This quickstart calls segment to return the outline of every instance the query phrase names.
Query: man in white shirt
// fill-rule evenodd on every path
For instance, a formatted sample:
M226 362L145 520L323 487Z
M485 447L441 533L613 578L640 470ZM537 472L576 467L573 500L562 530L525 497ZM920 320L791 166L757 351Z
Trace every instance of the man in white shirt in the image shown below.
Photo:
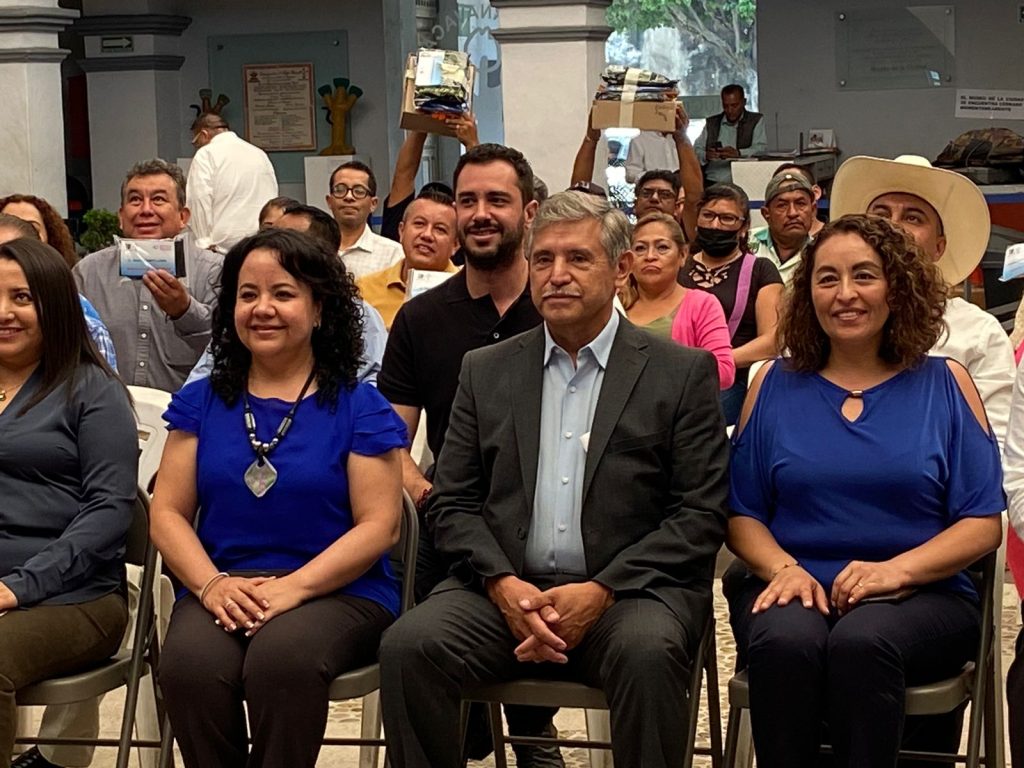
M663 133L655 131L642 131L630 141L625 164L625 177L627 182L635 184L640 177L647 171L654 170L663 170L676 171L680 165L674 137L672 133Z
M865 157L853 157L844 162L836 174L831 194L831 216L833 220L845 214L866 212L888 218L913 236L918 245L935 260L949 286L959 285L974 271L984 254L990 235L990 216L984 196L973 182L958 173L932 167L926 158L905 154L894 160ZM1001 447L1006 434L1015 369L1012 349L1007 335L995 317L960 297L949 298L944 316L948 329L930 353L955 359L968 369L982 398L994 434Z
M265 203L278 195L278 185L273 165L264 151L237 136L221 116L209 113L201 116L192 124L193 144L197 150L189 169L187 184L188 206L191 212L191 226L198 247L224 253L241 239L257 230L259 214Z
M368 224L370 216L378 204L376 179L371 169L361 161L350 161L340 165L331 175L326 202L341 230L340 254L346 267L355 279L386 269L403 258L402 248L399 243L374 233Z

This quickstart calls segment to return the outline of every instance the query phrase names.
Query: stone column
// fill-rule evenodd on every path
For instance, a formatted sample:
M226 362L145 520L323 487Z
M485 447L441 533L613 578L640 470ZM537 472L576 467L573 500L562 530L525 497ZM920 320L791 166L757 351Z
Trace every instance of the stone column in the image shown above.
M77 10L58 8L56 0L0 0L0 91L4 99L3 115L0 119L0 146L4 146L4 162L0 164L0 194L29 193L45 198L63 215L67 215L61 63L69 52L59 47L57 35L79 15Z
M529 160L536 174L545 181L552 193L568 186L574 157L585 132L589 110L605 61L605 43L612 30L607 24L606 11L612 0L491 0L491 5L499 11L500 28L492 33L501 46L505 143L522 151ZM599 145L595 179L603 185L604 150Z
M75 24L74 30L85 38L86 57L78 63L87 75L94 206L116 211L119 206L119 190L125 171L137 162L159 156L174 163L181 148L183 132L189 131L190 115L181 113L180 80L178 72L185 60L179 53L178 39L191 22L190 17L156 13L133 14L87 15Z

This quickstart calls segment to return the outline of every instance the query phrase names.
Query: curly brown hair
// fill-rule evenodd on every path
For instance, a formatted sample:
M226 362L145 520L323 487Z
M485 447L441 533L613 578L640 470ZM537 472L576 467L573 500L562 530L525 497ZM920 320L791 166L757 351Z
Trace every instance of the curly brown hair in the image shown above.
M805 372L821 370L825 365L830 353L830 340L819 323L811 297L815 255L822 245L836 235L855 234L871 247L880 258L888 286L887 297L890 313L884 327L879 357L887 363L908 366L918 363L936 343L946 326L943 318L946 301L946 286L937 267L916 244L911 235L882 217L852 213L826 225L808 248L794 275L777 330L779 349L789 349L788 367Z
M27 203L35 207L39 212L44 224L47 244L60 253L69 267L74 267L79 260L70 231L59 213L45 200L34 195L18 194L12 194L0 199L0 213L11 203Z

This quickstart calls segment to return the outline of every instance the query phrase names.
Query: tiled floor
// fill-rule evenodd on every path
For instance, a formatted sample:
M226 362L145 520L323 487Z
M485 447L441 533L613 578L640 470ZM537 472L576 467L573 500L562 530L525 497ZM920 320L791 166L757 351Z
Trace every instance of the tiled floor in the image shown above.
M725 686L734 664L734 647L728 624L725 602L720 594L716 594L715 607L718 620L717 635L718 663L724 698ZM1013 656L1014 642L1020 626L1019 604L1015 590L1010 584L1004 590L1004 608L1002 646L1004 674ZM332 705L329 717L328 733L334 735L358 735L360 719L360 702ZM317 765L321 768L356 768L358 764L358 749L342 747L328 747L323 750ZM583 714L581 710L562 710L555 721L560 733L569 737L586 735ZM111 695L105 699L101 711L101 719L105 733L117 734L123 697L119 695ZM565 748L563 755L568 768L584 768L590 765L587 750ZM706 701L702 701L697 740L699 744L707 744L709 732ZM112 749L98 749L92 765L96 768L108 768L114 764L114 754ZM696 757L695 766L711 765L708 758ZM493 766L493 759L471 764L471 766ZM515 765L512 753L508 750L509 764ZM132 765L140 765L138 758L133 756ZM723 717L728 708L723 700L722 707Z

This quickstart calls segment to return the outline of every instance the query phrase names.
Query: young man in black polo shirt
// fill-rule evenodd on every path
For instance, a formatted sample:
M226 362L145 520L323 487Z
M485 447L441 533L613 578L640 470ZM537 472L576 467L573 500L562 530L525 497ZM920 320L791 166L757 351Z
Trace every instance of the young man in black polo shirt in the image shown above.
M399 311L392 326L377 386L408 426L410 436L416 432L422 410L427 412L427 442L436 460L441 453L464 353L527 331L542 322L529 294L527 262L522 252L523 235L538 206L533 199L534 176L528 163L519 151L496 144L481 144L467 151L456 166L454 177L458 236L466 261L464 269L441 285L407 302ZM447 574L448 565L434 551L431 533L423 528L416 577L417 600L422 600ZM515 733L538 734L549 732L552 710L533 708L510 708L505 712ZM403 454L403 482L406 489L421 510L432 486L405 450ZM557 748L515 747L519 766L563 766Z

